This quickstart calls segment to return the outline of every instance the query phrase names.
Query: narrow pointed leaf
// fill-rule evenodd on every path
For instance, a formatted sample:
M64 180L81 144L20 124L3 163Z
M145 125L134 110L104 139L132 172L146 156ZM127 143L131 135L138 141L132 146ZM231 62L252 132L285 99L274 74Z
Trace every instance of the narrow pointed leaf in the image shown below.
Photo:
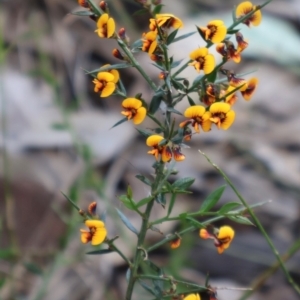
M193 106L196 105L192 98L189 96L187 96L189 104L191 105L189 106Z
M131 46L132 50L134 48L141 48L143 44L142 39L139 39L135 41Z
M174 193L172 193L170 201L168 208L168 212L167 215L168 217L171 213L175 203L176 198L176 194Z
M164 5L162 4L158 4L160 5L156 5L152 12L153 15L159 14L161 10Z
M149 113L153 115L157 111L160 106L161 102L163 99L163 93L164 92L160 91L156 93L155 94L152 98L149 106Z
M125 195L121 195L119 198L119 200L123 203L125 207L131 210L136 210L136 208L135 204L130 198Z
M240 29L234 29L227 31L227 34L234 34L240 31Z
M143 175L138 175L140 174L136 175L135 177L147 185L150 186L152 185L151 181Z
M171 66L171 70L173 68L175 68L180 65L183 60L183 59L180 60L172 62Z
M203 213L206 212L210 211L217 203L221 197L226 187L226 185L223 185L214 191L205 199L200 208L199 212Z
M228 215L227 217L233 221L241 224L256 226L247 218L242 216L232 216Z
M112 126L111 129L118 126L119 125L127 121L128 121L127 117L125 117L119 121Z
M180 36L174 39L173 42L174 43L189 37L190 36L196 33L198 31L193 31L195 32L191 32Z
M170 45L172 43L176 36L178 32L178 29L177 29L172 32L171 33L167 38L167 43L166 41L167 45Z
M122 221L129 230L130 230L138 236L138 232L136 228L133 226L129 220L120 210L116 209L118 214L120 217Z
M77 209L78 212L80 209L76 204L76 203L72 201L69 197L62 192L61 192L65 198L69 201L74 208Z
M221 214L225 214L231 211L236 208L241 206L241 203L235 202L231 202L224 204L218 212L218 214L223 215Z
M138 202L136 203L136 207L138 208L152 201L153 200L153 196L149 196L149 197L144 198Z
M172 185L173 188L185 190L188 188L194 183L195 179L196 178L188 177L183 177L185 178L181 178L175 181Z
M100 249L98 250L92 251L85 253L88 255L99 255L108 254L114 252L113 250L109 249Z
M141 135L147 138L153 134L153 132L150 132L150 131L138 128L135 128Z
M167 111L177 114L182 116L182 113L175 109L171 107L167 108Z

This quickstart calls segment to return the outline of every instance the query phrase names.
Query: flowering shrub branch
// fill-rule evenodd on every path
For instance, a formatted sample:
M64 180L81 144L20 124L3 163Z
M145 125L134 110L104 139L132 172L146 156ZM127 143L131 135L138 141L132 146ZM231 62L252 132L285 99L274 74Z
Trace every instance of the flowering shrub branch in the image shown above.
M254 77L247 80L224 67L229 60L239 64L242 59L242 54L247 48L249 43L236 27L242 23L248 26L258 26L262 19L261 9L273 0L266 1L263 5L254 5L248 1L240 3L233 11L233 23L227 28L222 20L213 20L205 25L197 26L197 31L176 37L184 24L176 15L161 12L163 5L158 1L135 0L142 6L142 11L150 14L149 31L142 33L140 39L130 44L125 27L117 30L116 22L110 14L108 4L102 0L98 6L90 0L78 0L78 4L86 10L73 13L82 16L89 16L96 24L95 32L100 39L114 39L119 47L112 50L112 55L123 63L103 66L86 74L93 76L94 90L102 99L113 95L122 97L121 110L122 119L111 127L121 126L123 122L132 121L133 125L141 125L146 118L150 118L154 123L153 128L145 130L140 127L137 129L145 139L145 143L149 147L148 154L153 156L154 179L150 179L138 173L136 177L149 189L149 195L138 201L134 199L132 190L128 186L127 193L118 198L124 206L141 217L141 228L137 230L122 211L117 210L119 216L124 225L137 236L135 252L130 259L113 243L118 237L110 239L104 220L100 220L96 212L96 204L92 203L86 212L80 209L69 199L82 216L88 229L81 229L81 241L85 244L90 242L92 246L106 244L107 248L95 250L87 253L102 255L117 252L128 265L127 277L128 283L125 300L132 299L135 285L139 284L156 299L171 299L200 300L201 296L208 295L211 300L216 298L216 290L209 285L208 281L200 285L175 279L152 262L149 253L164 244L169 243L172 250L178 248L187 233L197 230L201 239L212 239L218 253L221 254L229 248L234 239L235 230L227 224L218 228L213 225L217 220L226 219L247 225L257 225L273 250L286 276L295 289L299 292L299 288L293 281L271 241L251 208L263 205L259 203L250 207L237 191L225 174L213 164L236 194L240 202L230 202L223 205L219 210L215 210L216 205L222 196L226 186L221 186L210 194L201 204L197 212L183 212L176 216L172 214L178 195L190 193L189 189L195 179L190 177L179 178L171 184L169 178L174 172L174 163L185 161L185 155L182 150L195 134L207 134L214 127L218 130L227 130L234 124L235 112L233 108L240 95L247 101L251 99L258 84L258 79ZM138 90L136 95L128 95L118 70L130 67L134 67L145 80L154 93L153 97L143 96ZM186 54L188 61L182 64L182 60L176 61L174 57L170 57L168 49L171 44L192 37L196 32L206 45ZM148 230L160 231L154 225L175 220L189 225L181 231L169 234L155 244L147 246L146 237ZM159 79L153 80L141 66L135 56L135 52L144 52L157 69ZM155 220L150 219L153 206L158 204L167 211L165 216ZM179 77L186 68L190 68L190 73L194 72L196 77L191 84L186 78ZM217 49L221 62L216 65L216 58L208 49L213 46ZM188 105L183 112L177 110L176 105L183 100ZM159 118L157 113L160 108L165 112L163 119ZM178 123L173 115L179 115L182 120ZM231 37L235 37L235 42L231 41Z

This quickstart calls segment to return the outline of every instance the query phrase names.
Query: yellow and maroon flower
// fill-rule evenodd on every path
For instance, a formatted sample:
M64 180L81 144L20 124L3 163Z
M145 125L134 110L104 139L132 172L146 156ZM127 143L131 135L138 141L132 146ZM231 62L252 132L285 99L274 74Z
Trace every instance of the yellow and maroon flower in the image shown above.
M109 17L110 16L106 13L102 15L101 16L97 22L97 30L95 30L101 38L110 38L114 35L115 29L115 22L113 18Z
M241 18L257 9L257 6L254 6L250 1L246 1L239 4L236 9L236 16L237 18ZM250 25L257 26L261 23L262 17L261 11L259 8L258 10L245 20L244 19L243 23L250 27Z
M232 124L234 122L235 116L235 112L231 110L231 106L227 103L219 102L212 104L209 109L211 116L209 120L217 125L218 129L222 128L223 130L227 130Z
M223 226L218 229L219 230L214 230L214 233L207 232L209 231L207 230L202 228L199 232L199 236L203 239L212 239L214 240L214 244L217 248L218 253L221 254L229 247L234 237L235 232L234 231L230 226Z
M81 235L81 242L85 244L89 242L93 245L98 245L102 243L105 240L107 233L104 222L103 222L99 220L87 220L86 219L85 224L89 229L89 230L80 229Z
M179 124L180 128L183 128L191 124L194 128L197 133L200 133L200 129L199 126L201 126L203 131L208 132L211 128L211 123L210 119L211 117L211 113L207 111L206 111L205 107L198 105L194 105L196 106L191 106L185 110L184 115L184 116L189 119Z
M252 96L256 89L258 83L258 79L256 77L252 77L246 84L246 89L240 92L245 100L248 101L250 100Z
M110 70L110 71L103 72L99 72L97 75L97 79L96 77L93 81L94 85L95 83L94 91L98 93L99 91L100 93L100 97L107 97L111 95L114 91L116 87L116 79L118 79L117 74L118 73L119 75L118 71L114 70ZM111 71L116 71L117 73L113 72Z
M200 31L201 30L205 37L205 40L209 40L213 43L218 43L222 41L223 41L226 36L227 32L227 29L223 21L221 20L212 20L214 21L210 21L207 25L207 27L199 27Z
M194 67L199 74L200 70L203 70L205 74L209 74L210 73L214 70L215 64L215 60L213 55L208 53L208 49L206 48L200 48L195 50L190 53L190 59L194 61L188 64L191 66L195 66Z
M150 23L149 27L151 31L157 31L157 27L168 28L172 27L175 29L179 29L183 27L183 22L177 17L172 14L171 14L165 13L167 14L156 14L155 19L150 19Z
M153 155L157 161L159 160L159 156L161 156L161 160L164 162L166 162L170 161L172 157L172 153L169 147L165 145L159 145L160 142L164 139L162 136L158 135L152 135L148 137L146 141L146 145L150 147L152 147L154 148L146 153Z
M201 300L201 298L200 294L191 294L187 295L187 296L182 299L184 300Z
M178 146L174 146L172 149L174 159L176 160L174 161L181 161L185 160L185 155L181 153L181 148Z
M234 237L235 232L234 231L230 226L224 226L220 227L218 234L215 241L215 245L217 248L219 254L223 253L225 249L229 248L230 244L232 241Z
M128 98L122 101L122 107L126 110L121 112L121 114L125 116L130 120L132 119L134 124L136 125L142 123L145 118L147 112L145 107L142 106L142 102L139 100L135 98Z
M239 87L239 91L243 91L246 90L247 86L247 81L245 79L236 77L234 74L229 72L227 75L229 81L229 85L235 87L235 88Z
M143 33L143 40L142 38L143 43L142 47L142 51L150 53L149 54L149 55L153 54L157 46L157 42L156 37L157 39L157 33L154 31L150 31L146 33Z
M239 32L237 32L236 35L236 40L238 44L237 50L236 51L237 53L241 53L244 49L248 47L248 42L243 39L243 35Z
M232 106L233 105L234 105L238 98L236 94L234 93L236 92L230 93L236 88L234 87L229 85L227 89L221 92L223 98L225 95L225 101L223 102L227 103Z

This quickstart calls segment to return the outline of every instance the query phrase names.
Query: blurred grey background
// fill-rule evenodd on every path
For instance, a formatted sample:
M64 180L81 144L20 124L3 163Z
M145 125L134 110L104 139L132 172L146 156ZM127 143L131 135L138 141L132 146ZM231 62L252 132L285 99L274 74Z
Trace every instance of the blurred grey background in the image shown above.
M81 221L60 192L67 194L85 209L90 201L97 201L100 213L106 211L109 236L120 235L119 245L129 255L136 239L117 219L113 208L117 207L130 217L135 226L139 226L139 218L129 213L116 198L131 184L137 199L144 197L149 193L134 177L137 173L150 175L153 157L149 156L143 139L129 121L116 128L110 129L120 118L121 99L117 97L102 99L93 92L92 80L84 71L98 68L107 63L119 63L110 53L116 46L114 41L99 39L95 33L95 23L87 17L76 17L69 12L80 9L76 1L37 0L17 1L0 1L0 132L0 219L1 223L0 258L0 299L122 299L126 285L125 278L126 266L114 253L106 256L86 256L87 247L80 244L79 231ZM249 47L242 53L242 62L237 65L229 62L226 66L238 73L254 72L244 78L259 77L259 86L251 101L247 102L240 97L234 108L237 113L235 124L227 131L213 131L193 137L189 148L183 149L186 160L176 165L180 176L194 176L196 180L192 187L193 194L178 199L175 213L196 209L210 192L225 182L197 151L202 150L227 173L249 204L270 201L255 211L282 255L299 239L300 196L300 104L299 100L300 88L300 4L299 0L273 0L263 11L263 20L259 27L238 26L249 43ZM236 237L230 248L220 257L210 242L199 240L197 231L184 238L181 248L171 252L167 245L152 253L152 258L168 272L203 285L206 274L210 274L212 286L221 287L247 287L276 260L257 228L222 221L216 225L229 224L236 228ZM195 25L203 26L212 19L221 19L230 26L232 8L241 1L195 1L165 0L163 11L173 13L184 21L183 34L195 30ZM143 32L148 30L148 17L131 15L140 7L133 1L112 0L108 2L111 14L117 20L117 28L125 27L132 42L139 38ZM279 270L263 284L249 299L299 299ZM142 92L145 99L150 99L152 95L145 82L134 69L122 69L120 73L130 96ZM181 43L174 44L170 50L176 59L187 59L189 52L204 44L199 36L194 35ZM286 263L296 282L300 282L300 256L298 252ZM158 70L152 67L147 55L142 53L136 56L158 83ZM219 299L241 299L243 290L218 290ZM169 223L159 227L165 235L181 228L179 224ZM219 205L238 200L228 187ZM183 74L192 81L198 74L190 67ZM149 234L149 244L162 239L159 234ZM158 205L154 213L155 219L165 214ZM140 128L149 128L153 124L147 119ZM188 105L182 102L177 109L184 110ZM137 299L149 299L140 294Z

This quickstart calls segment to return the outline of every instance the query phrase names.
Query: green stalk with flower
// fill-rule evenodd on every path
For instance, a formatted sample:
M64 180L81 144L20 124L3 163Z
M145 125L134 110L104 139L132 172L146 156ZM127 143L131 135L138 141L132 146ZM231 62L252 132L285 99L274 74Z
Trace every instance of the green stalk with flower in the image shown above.
M130 186L125 194L119 198L125 208L134 212L140 216L142 221L140 229L136 229L123 211L117 210L120 219L128 229L138 236L134 254L128 258L115 244L116 238L110 238L104 222L96 215L96 202L90 205L87 212L80 209L69 199L83 217L88 230L81 229L81 242L85 244L90 242L92 246L107 244L106 248L89 252L93 254L107 255L111 252L117 252L124 260L128 266L127 277L128 283L125 299L130 300L134 292L134 288L138 284L155 299L172 299L199 300L207 294L211 300L216 298L216 291L207 281L199 284L184 282L164 273L163 266L158 266L151 261L151 251L168 242L172 250L178 248L187 233L197 230L201 239L212 239L219 255L228 249L235 235L234 229L226 225L216 228L213 224L218 220L227 218L233 221L248 225L253 224L248 215L251 209L244 200L237 195L241 202L227 203L215 212L214 208L224 192L224 185L211 193L201 204L198 212L183 212L177 216L172 214L178 195L190 193L189 189L195 179L188 177L180 178L171 183L169 179L174 172L174 162L184 162L185 156L182 150L183 146L191 140L194 134L208 134L214 125L217 129L228 130L235 121L235 112L232 108L238 100L240 94L247 102L252 98L258 84L258 79L254 77L247 80L224 67L229 60L240 64L243 52L249 44L235 26L242 23L248 26L258 26L262 18L261 10L270 0L259 6L255 6L249 1L243 2L237 6L233 15L233 24L227 28L222 20L212 20L205 26L197 27L199 37L207 44L187 54L190 60L182 65L169 56L168 46L177 41L191 37L193 33L177 37L178 32L183 26L183 22L171 13L160 13L163 6L159 1L152 1L135 0L152 16L149 20L149 31L142 33L139 40L130 45L125 28L116 31L116 24L105 1L101 1L99 5L95 5L91 0L78 0L79 4L86 9L85 14L96 22L96 34L103 39L114 39L119 47L112 50L112 56L123 62L112 65L105 65L96 70L87 73L93 76L94 90L102 99L113 95L121 97L121 114L123 118L112 127L121 126L123 122L132 121L133 125L140 125L148 116L154 124L150 131L138 126L138 130L145 139L145 143L149 147L148 154L153 156L154 178L149 178L138 173L136 177L149 189L149 196L139 200L134 199ZM138 90L135 95L127 96L127 92L122 83L118 69L134 67L146 81L155 94L151 97L144 97ZM155 225L173 220L177 220L189 225L180 232L166 236L154 245L147 245L147 234L149 230L158 231ZM159 82L155 81L143 70L135 57L135 52L145 52L157 68ZM191 85L185 78L178 77L188 67L203 75L197 77ZM167 212L165 217L153 221L151 214L154 205L158 205ZM212 46L216 47L222 61L216 66L215 58L208 49ZM159 118L157 113L162 103L166 104L164 118ZM188 106L183 112L177 111L176 106L182 100ZM293 281L288 272L285 274L299 293L299 288ZM181 115L182 121L177 123L173 115ZM254 222L257 226L260 222L254 217ZM231 41L231 37L235 37L236 44ZM81 12L73 14L85 15Z

